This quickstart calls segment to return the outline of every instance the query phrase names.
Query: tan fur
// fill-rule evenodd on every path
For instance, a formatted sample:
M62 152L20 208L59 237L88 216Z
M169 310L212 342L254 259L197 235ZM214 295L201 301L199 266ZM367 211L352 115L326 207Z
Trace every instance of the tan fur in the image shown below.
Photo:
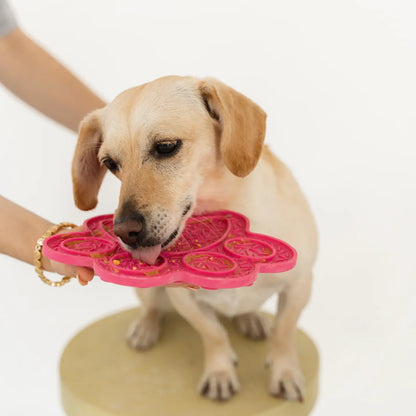
M147 216L147 221L152 222L155 215L167 217L162 221L167 235L177 228L181 231L185 221L191 214L220 209L231 209L249 216L252 231L273 235L287 241L298 250L298 265L291 271L274 275L260 275L252 287L212 291L201 290L193 292L183 288L156 288L138 291L142 301L142 317L134 324L130 333L130 344L140 349L149 348L159 336L160 314L167 305L166 294L175 308L199 333L204 344L205 365L199 388L201 393L212 399L228 399L240 388L234 366L235 356L226 332L216 317L216 313L235 318L243 333L253 338L268 332L255 313L272 293L279 293L279 304L275 324L270 334L271 346L268 362L271 371L269 389L271 394L291 400L302 400L303 380L298 364L294 335L298 318L310 295L312 278L312 270L317 250L317 232L309 206L290 170L263 145L266 114L252 101L216 80L200 80L190 77L166 77L124 92L98 114L88 117L81 127L79 142L74 158L74 192L78 206L86 210L93 206L103 174L96 160L108 155L120 162L120 170L116 175L122 182L119 207L128 199ZM160 139L182 139L183 146L178 154L171 159L162 162L154 159L149 150L154 142ZM102 144L94 159L89 152L84 155L82 150L102 136ZM192 209L185 217L181 214L186 200L192 201Z
M243 95L217 80L210 79L200 82L200 90L203 97L217 116L221 129L220 145L219 146L221 155L224 162L227 167L234 175L243 177L250 173L254 168L260 156L265 136L266 124L266 114L259 106Z
M73 160L72 171L74 199L76 204L80 209L87 210L95 208L97 204L97 195L106 170L98 163L97 154L102 139L101 124L99 118L99 110L88 115L82 122L80 128L79 136Z

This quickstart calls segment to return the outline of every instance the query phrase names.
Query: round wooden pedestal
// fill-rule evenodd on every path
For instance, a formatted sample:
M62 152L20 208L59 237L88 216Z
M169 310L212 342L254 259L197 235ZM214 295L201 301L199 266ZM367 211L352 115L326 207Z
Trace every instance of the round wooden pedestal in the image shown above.
M306 380L306 395L304 403L292 403L271 397L267 392L268 372L263 365L269 347L267 341L250 341L238 334L229 322L223 321L230 336L231 343L239 358L238 373L241 391L228 402L213 402L200 396L196 391L196 385L202 373L203 365L202 345L198 334L180 317L172 312L164 320L160 341L151 349L144 352L135 351L129 348L125 340L125 336L128 326L139 315L139 309L132 309L110 316L94 323L77 334L69 343L62 356L60 367L62 403L68 416L234 416L303 416L309 414L317 397L319 360L317 351L311 339L300 330L297 335L301 366Z

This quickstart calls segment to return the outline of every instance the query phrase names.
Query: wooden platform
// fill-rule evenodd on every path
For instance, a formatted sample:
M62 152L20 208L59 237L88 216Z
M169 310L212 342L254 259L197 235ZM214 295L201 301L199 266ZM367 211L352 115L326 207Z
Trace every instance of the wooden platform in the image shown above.
M238 374L242 390L229 402L221 403L212 402L200 396L196 391L196 385L201 374L203 362L201 342L197 333L180 317L173 313L165 318L160 342L148 352L138 352L130 349L125 341L126 330L133 319L138 316L139 309L132 309L113 315L96 322L79 333L70 341L62 356L60 367L62 402L68 416L210 416L303 416L309 414L317 397L319 360L317 351L311 339L300 330L297 336L302 368L305 374L307 391L304 404L292 403L270 397L267 392L268 372L263 366L267 350L267 342L258 342L247 340L240 335L226 322L232 344L239 358Z

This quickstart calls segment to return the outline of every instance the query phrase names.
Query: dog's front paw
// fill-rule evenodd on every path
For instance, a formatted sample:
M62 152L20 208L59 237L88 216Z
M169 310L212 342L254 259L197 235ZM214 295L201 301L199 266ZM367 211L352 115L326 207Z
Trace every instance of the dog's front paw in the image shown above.
M304 394L304 377L297 363L297 360L292 358L278 357L274 358L270 355L266 361L266 366L270 368L271 372L269 388L270 394L278 398L282 398L287 400L303 402Z
M146 350L150 348L158 341L160 334L160 323L158 318L151 316L146 315L133 322L128 330L127 335L127 341L130 347L139 350Z
M234 368L226 369L210 371L205 372L199 384L198 389L200 394L212 400L225 401L230 399L239 389L239 384Z
M230 399L233 395L239 391L239 384L235 369L237 363L237 359L234 353L227 354L221 356L219 355L211 357L207 364L203 375L198 386L198 390L200 394L212 400L225 401Z
M261 340L265 339L268 335L270 331L270 325L266 318L259 313L255 312L252 312L243 314L234 317L233 320L237 329L241 334L250 339L255 340Z

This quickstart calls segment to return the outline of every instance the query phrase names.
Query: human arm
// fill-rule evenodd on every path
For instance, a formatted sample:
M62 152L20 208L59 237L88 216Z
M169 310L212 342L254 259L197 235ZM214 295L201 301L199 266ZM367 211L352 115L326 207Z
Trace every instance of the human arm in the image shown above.
M8 34L0 38L0 82L18 97L45 115L74 131L78 130L79 123L86 114L105 105L103 101L61 64L42 48L32 40L20 29L16 28Z
M44 114L72 130L77 131L79 123L86 114L95 109L103 106L104 102L91 91L50 55L21 31L18 27L12 12L6 1L0 0L0 82L24 101ZM6 254L26 262L33 264L33 253L36 241L52 224L46 220L4 198L0 197L0 253ZM81 284L86 284L93 276L93 271L85 268L77 268L52 261L44 256L42 262L45 270L73 276L78 275Z
M30 264L33 264L34 250L38 238L53 224L33 213L1 196L0 197L0 253L8 255ZM63 275L78 276L80 284L86 285L93 277L94 273L91 269L83 267L76 267L52 261L43 255L42 264L44 269L48 271L55 272Z

